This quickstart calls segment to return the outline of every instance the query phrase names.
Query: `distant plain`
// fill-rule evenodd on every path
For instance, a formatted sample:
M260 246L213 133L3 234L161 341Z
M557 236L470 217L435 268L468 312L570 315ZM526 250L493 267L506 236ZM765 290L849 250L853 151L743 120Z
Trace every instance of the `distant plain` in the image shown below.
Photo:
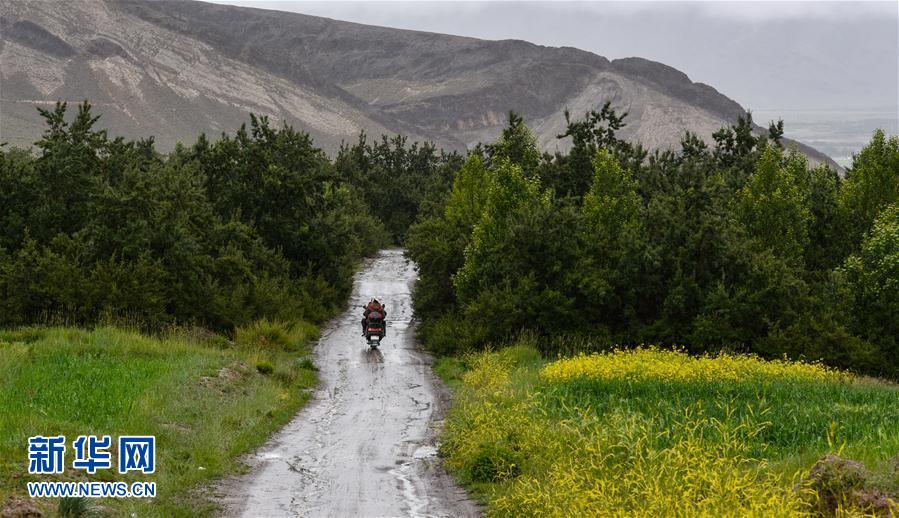
M879 128L892 135L899 133L899 114L896 107L881 107L877 108L848 110L818 109L787 110L783 109L762 109L753 111L753 118L762 125L772 120L783 119L785 123L785 136L807 144L826 154L843 167L851 165L852 154L858 152L865 144L869 142L874 131Z

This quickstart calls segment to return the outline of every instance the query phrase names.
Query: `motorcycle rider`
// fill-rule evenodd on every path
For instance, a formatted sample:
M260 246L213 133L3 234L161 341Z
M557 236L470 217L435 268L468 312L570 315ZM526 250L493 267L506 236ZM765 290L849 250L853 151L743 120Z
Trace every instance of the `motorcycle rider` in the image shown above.
M364 307L363 312L363 317L361 322L362 326L362 336L366 336L368 314L375 311L382 313L382 318L386 321L387 312L385 306L379 302L376 298L372 298ZM385 333L386 331L386 324L385 326Z

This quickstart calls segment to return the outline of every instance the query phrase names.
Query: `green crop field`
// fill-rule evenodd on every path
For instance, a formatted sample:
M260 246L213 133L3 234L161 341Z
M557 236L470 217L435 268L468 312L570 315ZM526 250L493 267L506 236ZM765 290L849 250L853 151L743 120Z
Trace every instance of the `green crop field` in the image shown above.
M158 498L152 499L103 499L101 508L118 515L125 513L160 516L209 513L214 510L196 491L207 480L240 469L238 456L261 444L271 432L287 421L310 396L303 390L316 383L312 364L302 355L317 331L314 326L262 322L238 331L236 344L215 335L173 332L159 339L113 328L101 328L90 331L67 328L26 328L0 333L0 397L0 502L13 495L24 495L27 482L39 480L156 481ZM71 469L71 453L66 459L66 472L56 476L28 474L28 437L32 435L65 435L70 443L78 435L156 435L156 474L118 475L115 469L100 470L89 478L84 472ZM52 499L41 499L39 504L52 509L58 503Z
M469 355L463 361L443 359L437 372L460 373L459 365L466 367L446 427L442 449L450 469L486 502L488 514L500 516L662 515L797 515L820 512L895 513L895 502L889 502L899 484L899 387L812 364L760 360L749 356L692 357L683 353L652 348L579 356L547 363L531 345L520 345L500 350ZM827 454L837 454L813 468L816 462Z

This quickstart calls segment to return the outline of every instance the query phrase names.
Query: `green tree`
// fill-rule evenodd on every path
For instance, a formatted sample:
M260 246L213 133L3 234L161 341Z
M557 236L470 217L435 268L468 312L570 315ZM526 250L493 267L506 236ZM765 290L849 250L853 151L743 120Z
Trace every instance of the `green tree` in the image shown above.
M508 161L518 166L527 178L536 175L541 158L541 154L538 149L535 135L527 126L523 118L511 110L508 115L508 126L503 129L499 140L485 147L489 157L491 166L498 165L504 161Z
M419 281L416 285L414 294L417 306L423 312L439 312L455 306L455 294L451 278L464 264L464 252L469 243L474 226L481 219L490 185L491 176L478 155L472 155L456 173L452 188L441 212L427 217L410 228L407 241L407 253L419 267Z
M538 180L527 179L520 167L509 160L503 160L494 168L483 212L478 223L474 226L470 245L465 249L465 263L455 277L455 285L459 299L463 304L472 300L477 296L478 291L514 273L508 270L508 251L506 240L510 229L518 216L538 206L549 205L548 197L541 193Z
M464 265L464 253L470 242L473 228L481 218L490 188L491 175L484 165L479 155L473 153L455 175L452 189L440 210L428 215L410 228L406 239L407 255L415 261L418 267L419 278L412 293L417 315L423 316L425 321L420 331L432 348L446 355L458 351L462 344L456 337L463 334L468 342L476 339L459 314L453 282L454 275Z
M842 183L838 200L841 220L843 225L842 234L845 238L844 251L848 254L856 250L864 235L871 227L875 218L885 206L899 200L899 137L886 138L882 130L876 130L869 144L853 157L852 167L847 171L845 179Z
M307 134L298 132L288 127L278 130L271 128L267 118L251 116L250 132L242 125L233 139L226 136L208 147L202 138L195 146L191 158L200 168L207 179L208 198L213 202L220 217L228 219L235 215L245 222L254 226L268 247L280 247L284 255L291 263L297 276L304 273L308 267L321 272L335 258L331 254L316 247L316 241L313 237L312 221L324 205L325 182L330 178L330 165L325 155L315 147Z
M605 149L617 154L626 153L630 147L616 137L616 133L626 126L625 120L627 113L618 115L607 101L599 111L593 110L588 111L582 120L572 120L569 111L565 110L566 131L556 137L562 139L570 137L572 141L572 149L568 155L556 157L560 167L553 171L554 174L543 173L542 177L547 187L553 188L559 196L568 196L583 197L590 187L594 172L593 161L599 149Z
M844 258L841 249L841 243L838 198L840 191L841 181L839 175L824 164L811 170L808 174L808 203L810 211L809 228L809 245L806 250L805 257L805 262L809 270L825 271L831 269L841 263Z
M641 271L642 231L641 213L642 201L637 193L637 182L632 179L628 171L622 169L617 159L604 149L600 149L593 160L594 178L591 188L584 198L581 223L578 230L582 259L578 268L579 277L577 282L583 297L583 308L596 320L620 331L627 325L627 317L634 315L639 277Z
M538 180L526 178L519 167L506 160L492 169L492 180L480 221L474 227L470 243L465 251L465 262L454 277L456 295L466 320L475 326L476 334L486 340L496 340L528 328L550 333L559 331L581 320L573 298L566 294L570 291L569 280L574 264L576 215L573 211L555 210L548 193L541 190Z
M778 147L770 145L763 153L759 160L754 173L737 197L736 208L737 217L749 234L761 248L771 250L777 255L794 262L801 261L805 249L809 244L808 229L811 216L806 199L798 183L800 175L806 174L807 164L804 156L794 151L783 157Z
M138 141L109 140L105 132L92 129L97 121L86 102L69 121L64 103L42 112L48 127L34 154L0 147L0 280L0 326L50 322L91 323L107 316L125 317L152 330L167 322L191 322L225 331L259 317L324 319L344 299L358 258L374 250L386 240L383 228L351 185L343 185L335 178L331 164L306 135L288 128L272 129L264 118L251 117L251 128L211 143L201 136L192 148L178 147L168 157L155 152L152 138Z
M878 345L884 362L883 373L894 377L899 375L899 203L886 206L876 218L872 228L864 237L859 253L849 257L838 273L845 276L851 291L854 320L853 329L857 335L865 338Z
M380 141L370 143L363 132L353 146L342 145L334 162L338 180L355 188L369 206L372 214L383 222L395 243L400 244L404 242L408 228L417 220L422 211L435 210L434 205L438 205L451 185L453 172L461 166L462 157L455 152L449 153L439 150L430 142L409 144L405 137L397 136L390 138L383 136Z

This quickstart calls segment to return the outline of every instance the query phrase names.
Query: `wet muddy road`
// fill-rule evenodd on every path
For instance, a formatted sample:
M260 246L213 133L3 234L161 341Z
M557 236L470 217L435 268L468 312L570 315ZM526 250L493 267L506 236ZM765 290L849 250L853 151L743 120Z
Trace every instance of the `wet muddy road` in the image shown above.
M227 482L223 488L223 502L226 516L475 516L478 510L442 470L436 457L435 426L446 402L446 393L430 371L430 357L418 350L410 323L412 315L410 291L416 276L413 265L405 260L401 250L385 250L366 262L362 271L357 273L349 309L325 328L314 352L321 382L313 400L283 429L250 458L251 471L247 475ZM380 350L369 350L361 336L361 306L374 295L387 305L388 331Z

